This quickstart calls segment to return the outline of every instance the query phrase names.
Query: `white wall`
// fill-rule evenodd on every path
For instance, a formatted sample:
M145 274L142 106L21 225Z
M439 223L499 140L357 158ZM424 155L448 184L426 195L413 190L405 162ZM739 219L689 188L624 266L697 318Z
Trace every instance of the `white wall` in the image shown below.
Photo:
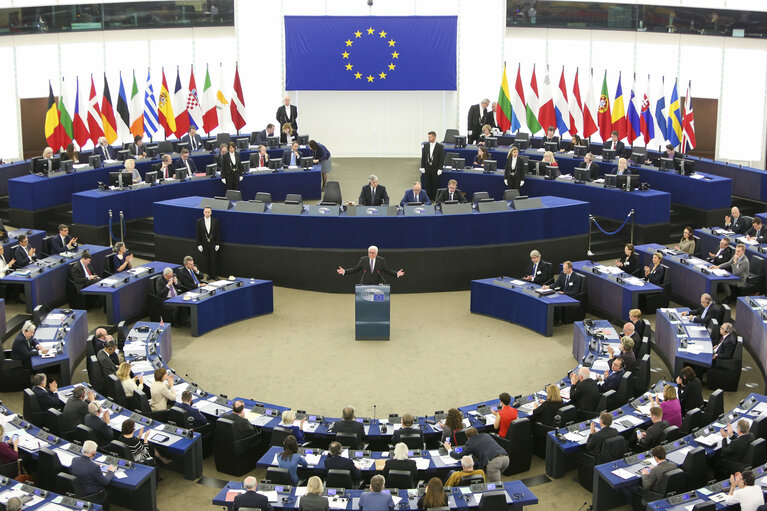
M661 77L665 77L665 93L667 106L675 78L679 78L678 91L680 98L686 95L687 82L692 80L692 97L719 99L716 159L741 162L764 168L766 131L765 96L767 85L767 42L761 40L642 32L579 30L511 27L506 29L505 52L512 60L508 59L510 83L515 79L517 62L521 63L523 84L529 83L533 62L537 65L539 87L546 64L550 66L552 76L558 77L564 64L568 88L571 88L576 66L580 66L580 87L583 95L588 87L588 69L593 69L595 94L599 97L603 76L606 69L608 89L612 104L619 76L622 71L622 86L626 105L635 72L637 82L635 92L640 98L648 88L647 79L650 75L649 96L652 103L656 100ZM656 148L664 143L656 138L648 146ZM746 135L753 143L742 143Z

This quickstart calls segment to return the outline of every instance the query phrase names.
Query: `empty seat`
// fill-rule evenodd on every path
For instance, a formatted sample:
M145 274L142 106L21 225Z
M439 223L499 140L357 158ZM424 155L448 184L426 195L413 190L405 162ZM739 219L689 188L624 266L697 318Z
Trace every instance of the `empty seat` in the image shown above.
M41 409L37 397L31 388L25 388L23 394L23 414L24 418L33 424L41 428L45 426L46 419L46 415L45 411Z
M226 190L225 196L227 200L234 201L241 201L242 199L242 192L239 190Z
M411 472L406 470L390 470L386 479L386 486L392 488L415 488L415 482L412 477Z
M325 186L325 191L321 203L326 204L340 205L342 202L342 197L339 182L337 181L328 181Z
M526 418L518 418L509 425L505 438L503 438L496 434L491 435L499 445L505 449L509 457L510 462L503 474L507 476L522 472L529 470L532 457L532 434L530 420Z
M302 202L302 195L300 194L296 194L288 193L290 194L286 194L285 203L286 204L301 204Z
M265 479L269 482L273 484L290 485L294 484L289 473L288 469L284 468L272 467L267 468Z
M327 472L325 479L325 486L331 488L340 488L351 489L358 488L354 481L349 470L329 469Z
M272 200L272 198L271 193L267 192L256 192L255 196L255 200L261 202L268 204L271 204Z

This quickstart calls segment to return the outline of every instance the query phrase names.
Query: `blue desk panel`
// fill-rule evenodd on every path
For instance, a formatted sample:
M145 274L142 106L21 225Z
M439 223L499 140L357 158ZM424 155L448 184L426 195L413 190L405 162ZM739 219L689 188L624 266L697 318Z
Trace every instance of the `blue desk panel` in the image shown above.
M736 303L736 316L735 327L738 335L742 337L744 342L751 350L764 375L767 362L767 324L764 319L767 318L767 299L763 296L756 296L752 297L738 297Z
M767 202L767 171L760 169L724 163L702 158L692 157L689 158L696 161L696 171L701 171L706 173L728 178L732 179L732 194L763 202Z
M473 280L471 284L471 312L490 316L524 326L545 336L553 335L554 306L580 306L580 302L574 298L558 293L546 296L540 296L529 294L525 290L535 293L533 289L541 287L527 282L521 285L511 284L514 279L506 278L502 279L503 284L496 283L496 278Z
M16 162L7 164L0 166L0 196L8 195L8 184L9 180L29 174L29 169L31 168L31 164L30 160L23 160Z
M9 262L13 257L13 253L10 249L18 245L18 236L24 234L28 236L29 242L29 246L35 249L39 257L43 252L43 240L46 235L46 231L22 228L7 232L9 240L3 243L4 255L5 260Z
M545 207L540 209L456 215L361 217L343 215L338 217L299 215L287 215L215 210L212 215L220 220L221 242L267 246L313 248L365 248L372 244L390 249L399 248L426 248L504 244L585 234L588 230L588 204L580 201L551 197L542 197ZM201 217L200 196L154 203L154 234L192 239L196 238L196 220Z
M58 378L58 384L63 387L70 384L71 376L85 352L86 340L88 336L87 311L75 310L70 313L66 313L61 309L54 309L43 320L34 337L35 341L42 343L62 341L62 350L53 357L33 356L30 361L34 372L46 372L45 370L51 368L57 368ZM60 321L54 320L55 315L63 314L67 317ZM44 331L52 332L52 336L40 335ZM56 328L59 330L55 333L51 329Z
M700 253L707 258L709 253L714 253L718 252L720 240L725 236L714 233L711 228L695 229L694 234L700 241ZM767 250L767 244L764 243L758 246L757 245L745 244L746 248L745 256L749 258L751 273L755 272L753 255L762 258L763 262L763 266L762 270L763 274L767 275L767 254L759 252L759 249ZM730 247L734 250L737 243L737 238L743 237L740 235L727 236L730 241Z
M684 336L692 343L705 345L709 350L712 345L711 338L703 325L691 322L681 316L681 312L690 312L685 308L658 310L656 317L655 334L653 338L653 342L669 365L669 370L675 375L680 374L682 368L686 365L692 365L700 367L712 367L712 352L694 354L682 348L681 343L682 336L678 335L678 324L684 329Z

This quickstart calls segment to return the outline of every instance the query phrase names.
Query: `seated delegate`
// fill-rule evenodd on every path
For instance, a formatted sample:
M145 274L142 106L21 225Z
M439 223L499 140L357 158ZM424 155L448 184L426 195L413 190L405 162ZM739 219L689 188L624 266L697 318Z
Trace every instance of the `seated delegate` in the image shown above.
M533 411L530 417L531 422L538 422L547 426L553 426L554 422L554 417L559 414L559 409L565 405L561 396L558 385L547 385L546 389L547 397L543 402L539 402L536 395L536 400L533 406Z
M464 195L457 187L457 181L454 179L449 180L447 189L441 189L437 194L436 198L435 203L439 204L447 202L451 202L456 201L460 203L468 202Z
M725 297L724 303L734 303L737 296L739 296L741 290L746 288L747 284L747 280L750 273L750 264L749 260L745 255L745 244L739 243L736 247L733 257L728 261L719 265L711 267L715 269L721 268L730 270L733 275L740 278L737 283L724 286Z
M127 248L124 242L117 242L114 247L114 253L112 256L112 269L114 273L117 273L128 270L132 268L133 254L127 254Z
M282 160L283 166L292 167L298 167L300 164L301 155L299 151L299 144L297 141L293 141L290 149L283 152Z
M358 204L364 206L374 206L389 205L389 198L385 186L378 184L378 179L376 175L369 175L369 185L363 186L358 200Z
M542 260L540 252L537 250L530 251L530 260L527 265L525 272L524 280L532 282L539 285L543 285L550 281L552 277L551 270L551 264Z
M197 173L197 169L195 161L189 157L190 153L189 149L183 148L180 153L180 159L176 161L175 166L176 171L180 169L186 170L186 176L191 176Z
M579 167L588 171L589 173L589 178L591 181L595 180L599 178L599 166L593 162L593 154L589 152L584 155L583 162Z
M629 243L624 246L624 257L616 261L616 266L620 267L624 272L633 275L636 273L639 268L639 262L638 257L635 251L633 244Z
M473 161L473 167L483 167L485 161L490 159L488 150L485 146L480 146L476 155Z
M431 205L431 201L428 196L426 192L422 190L420 181L414 181L412 188L406 191L399 205L403 207L411 203L419 203L427 205Z
M665 273L665 268L660 264L664 255L660 252L655 252L652 257L652 266L644 266L645 280L648 282L659 286L663 284Z
M684 252L689 255L693 255L695 251L695 247L696 243L693 234L693 229L689 226L684 228L683 232L682 237L679 243L675 248Z
M51 255L69 251L77 248L77 238L69 235L69 227L65 224L60 224L58 227L58 235L50 239L50 251Z

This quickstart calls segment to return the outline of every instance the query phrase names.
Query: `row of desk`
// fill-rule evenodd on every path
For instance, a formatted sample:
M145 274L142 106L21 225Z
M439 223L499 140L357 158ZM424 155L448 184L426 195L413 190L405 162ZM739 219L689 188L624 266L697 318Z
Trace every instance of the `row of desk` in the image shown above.
M21 499L23 502L23 509L30 511L50 511L81 510L100 511L104 508L99 504L94 504L66 496L61 495L26 484L18 482L4 476L0 476L0 502L7 503L7 501L14 497Z

